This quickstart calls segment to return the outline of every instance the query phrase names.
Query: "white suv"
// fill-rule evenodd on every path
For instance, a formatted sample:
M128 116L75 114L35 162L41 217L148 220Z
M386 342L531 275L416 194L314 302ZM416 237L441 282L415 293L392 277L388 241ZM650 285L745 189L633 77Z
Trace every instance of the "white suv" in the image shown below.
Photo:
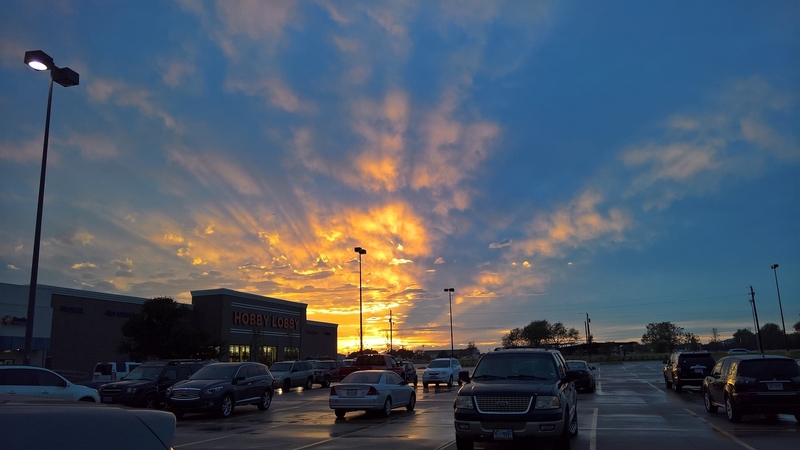
M48 369L34 366L8 365L0 365L0 394L26 396L57 399L100 403L99 395L96 390L80 385L75 385L58 374Z
M456 380L460 386L461 382L458 378L461 366L458 360L454 358L437 358L430 362L428 366L423 373L422 379L424 388L428 388L429 384L434 384L437 386L441 383L446 383L448 387L452 387Z

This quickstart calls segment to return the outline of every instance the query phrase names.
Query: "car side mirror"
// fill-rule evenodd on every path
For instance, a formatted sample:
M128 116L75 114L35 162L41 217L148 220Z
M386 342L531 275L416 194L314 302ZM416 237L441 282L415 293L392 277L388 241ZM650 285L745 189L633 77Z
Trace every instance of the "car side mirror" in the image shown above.
M668 360L664 360L663 359L662 364L668 365L669 363L669 361Z
M597 370L596 366L590 366L590 370L594 371Z
M458 379L461 381L465 383L469 383L471 381L469 375L469 371L463 370L458 373Z

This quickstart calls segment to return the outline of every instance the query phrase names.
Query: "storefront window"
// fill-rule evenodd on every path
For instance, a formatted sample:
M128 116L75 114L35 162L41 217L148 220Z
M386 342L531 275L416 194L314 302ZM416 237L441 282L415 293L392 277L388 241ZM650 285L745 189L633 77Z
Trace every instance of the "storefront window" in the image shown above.
M229 361L234 362L245 362L250 361L250 350L249 346L245 345L231 345L229 348Z
M277 352L277 348L274 346L261 346L259 349L259 353L258 362L259 362L268 366L272 365L272 363L276 362Z
M284 347L284 360L288 361L292 360L296 360L300 359L299 357L300 353L300 349L297 347Z

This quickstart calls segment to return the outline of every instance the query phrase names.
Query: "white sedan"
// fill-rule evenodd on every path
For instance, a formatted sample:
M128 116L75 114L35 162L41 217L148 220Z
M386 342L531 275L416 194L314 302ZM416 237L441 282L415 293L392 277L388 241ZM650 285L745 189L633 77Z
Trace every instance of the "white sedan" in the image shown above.
M386 418L390 415L393 408L405 406L408 411L413 411L416 403L415 390L395 372L383 370L364 370L351 373L342 380L338 385L331 387L329 405L334 411L337 418L344 418L346 412L360 410L377 412Z

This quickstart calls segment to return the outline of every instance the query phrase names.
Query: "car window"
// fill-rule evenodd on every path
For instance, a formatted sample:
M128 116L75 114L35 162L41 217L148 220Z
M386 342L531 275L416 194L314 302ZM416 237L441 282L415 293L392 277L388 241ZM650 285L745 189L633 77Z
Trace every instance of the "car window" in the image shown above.
M342 383L367 383L374 384L379 382L381 377L381 372L354 372L342 379Z
M228 380L232 379L237 369L237 367L233 365L211 364L201 369L192 375L189 379L196 380Z
M7 369L5 370L0 370L0 385L15 386L24 386L35 385L35 380L31 369Z
M188 367L178 367L177 372L177 380L187 380L190 375L190 371Z
M445 368L449 367L449 363L448 360L432 360L428 367L431 368Z
M386 384L390 384L397 385L401 384L403 380L395 373L391 372L386 374Z
M712 371L712 374L715 375L721 375L722 371L722 366L725 361L723 360L721 360L716 363Z
M37 370L33 373L35 373L36 384L40 386L66 387L67 383L62 378L55 374L47 371Z
M737 375L745 377L761 379L789 379L800 376L800 367L794 360L756 359L740 361Z
M287 372L291 370L292 364L289 362L278 362L280 363L275 363L269 368L273 372Z
M249 365L248 367L247 365L247 376L248 378L255 377L259 376L259 370L257 366L253 365Z
M259 368L258 369L259 375L264 376L270 375L269 374L269 373L266 367L267 366L260 365L255 367Z
M161 366L151 366L147 367L141 366L132 371L122 379L125 380L154 380L158 377L161 372L162 368Z

